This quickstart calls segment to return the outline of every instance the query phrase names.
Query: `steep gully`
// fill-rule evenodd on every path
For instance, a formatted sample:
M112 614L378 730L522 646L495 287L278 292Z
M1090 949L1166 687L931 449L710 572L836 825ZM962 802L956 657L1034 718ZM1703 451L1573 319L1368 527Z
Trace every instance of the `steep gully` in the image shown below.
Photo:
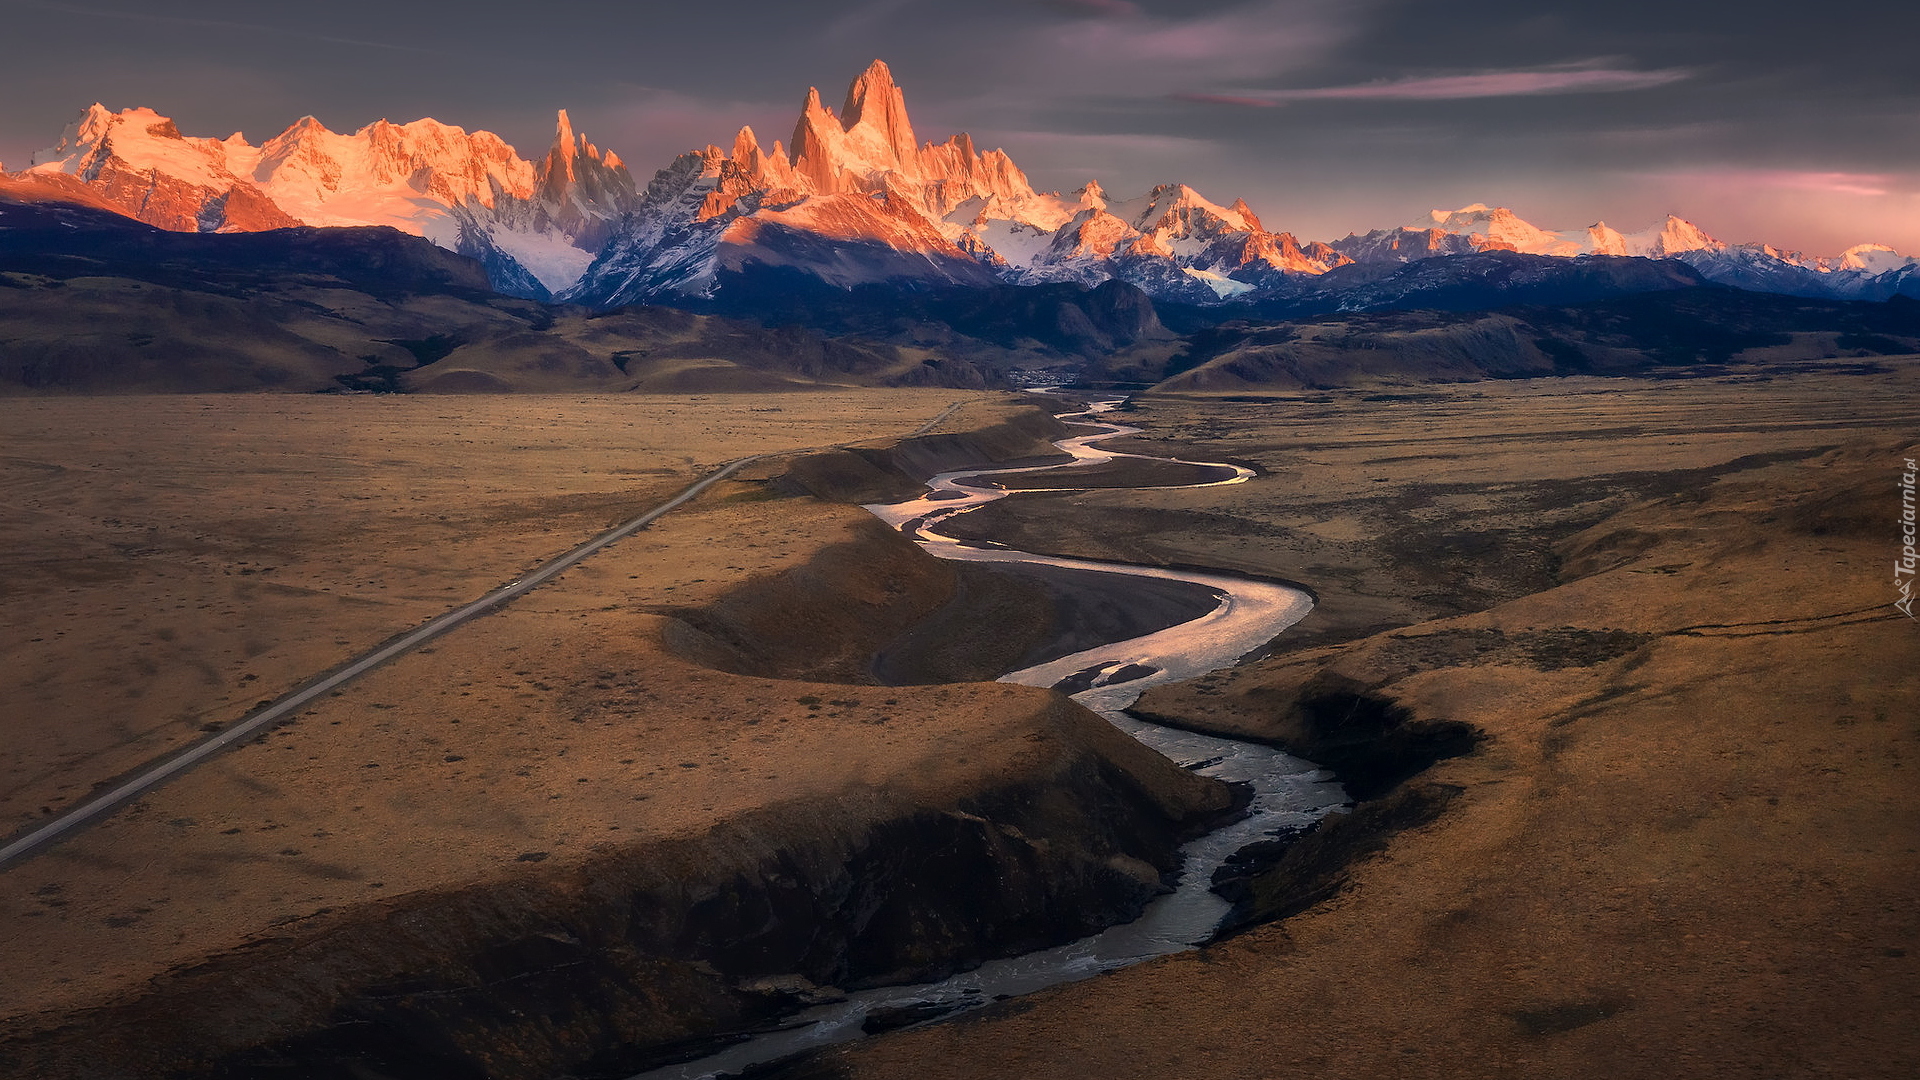
M730 1074L816 1048L933 1019L1198 946L1216 934L1231 905L1210 890L1214 872L1239 850L1267 836L1308 825L1347 801L1345 792L1316 766L1272 748L1165 727L1132 717L1126 711L1149 686L1195 677L1237 662L1307 614L1312 600L1298 589L1236 577L1039 555L946 537L937 528L960 514L1019 492L992 479L1059 470L1083 469L1121 459L1167 462L1213 470L1218 479L1169 487L1206 487L1245 482L1255 474L1239 466L1147 457L1100 449L1092 444L1141 430L1091 419L1120 405L1116 399L1059 418L1096 431L1054 443L1073 458L1066 463L1020 468L969 469L942 473L927 480L928 493L909 501L865 508L942 559L988 563L1015 563L1191 583L1212 590L1219 599L1213 611L1197 619L1121 642L1102 645L1004 675L999 681L1061 689L1142 743L1201 774L1244 785L1253 792L1245 817L1187 843L1184 868L1175 889L1153 901L1140 918L1066 945L994 961L937 982L871 989L797 1013L777 1028L703 1058L650 1071L633 1080L697 1080Z

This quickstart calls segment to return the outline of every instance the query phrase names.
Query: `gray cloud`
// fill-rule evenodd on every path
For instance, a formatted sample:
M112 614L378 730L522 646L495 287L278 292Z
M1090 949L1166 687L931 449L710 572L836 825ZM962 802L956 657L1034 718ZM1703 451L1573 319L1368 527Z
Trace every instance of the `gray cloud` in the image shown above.
M1042 0L1043 6L1071 15L1096 18L1138 18L1145 13L1140 5L1129 0Z
M334 36L288 25L279 25L219 18L206 18L166 14L143 10L107 10L47 0L13 0L12 6L89 19L100 19L140 23L155 23L186 27L244 31L248 33L312 42L346 45L355 47L416 53L429 53L437 51L417 45Z
M818 84L831 102L870 59L890 61L924 139L970 130L983 146L1005 145L1040 187L1068 189L1094 177L1120 196L1166 180L1187 181L1221 202L1244 194L1269 224L1319 238L1397 221L1446 203L1503 202L1546 226L1583 225L1598 216L1627 227L1680 211L1713 231L1822 251L1871 237L1920 252L1920 87L1907 52L1920 30L1920 8L1905 4L1830 5L1812 17L1802 8L1725 0L1611 0L1603 5L1547 0L1176 0L879 0L801 5L743 0L725 7L549 0L536 11L515 0L396 4L388 0L333 0L323 7L230 0L0 0L9 36L0 159L17 165L90 101L154 107L195 133L269 136L309 111L336 129L423 116L497 132L533 154L551 137L554 108L568 107L580 129L645 171L750 122L767 142L788 136L805 87Z

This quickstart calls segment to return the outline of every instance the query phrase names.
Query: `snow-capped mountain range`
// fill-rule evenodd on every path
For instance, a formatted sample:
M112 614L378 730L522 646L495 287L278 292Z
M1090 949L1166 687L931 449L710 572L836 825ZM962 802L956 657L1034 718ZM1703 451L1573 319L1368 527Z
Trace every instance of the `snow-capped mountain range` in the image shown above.
M1509 209L1475 204L1454 211L1433 210L1427 220L1334 241L1331 247L1359 264L1389 263L1478 251L1502 250L1557 257L1610 256L1677 260L1690 265L1709 281L1753 290L1816 297L1882 300L1898 293L1920 293L1920 261L1878 244L1860 244L1833 258L1819 258L1762 244L1734 245L1715 239L1694 223L1672 215L1652 227L1624 234L1601 221L1578 231L1550 231L1526 222Z
M751 128L740 129L728 149L713 145L680 156L639 189L623 160L575 133L564 110L546 156L529 162L497 136L424 119L400 126L382 120L351 134L334 133L309 116L256 148L237 133L225 139L185 137L171 120L143 107L114 112L95 104L13 178L56 193L82 190L149 224L180 231L251 231L296 226L387 225L478 259L502 293L607 306L711 297L734 275L758 268L788 268L840 287L880 281L913 288L1122 280L1162 299L1214 303L1375 279L1415 260L1499 251L1574 259L1610 256L1681 260L1707 280L1760 291L1866 300L1920 294L1920 262L1880 245L1861 245L1830 259L1765 246L1725 244L1678 216L1631 234L1601 224L1558 232L1533 226L1508 210L1478 204L1323 244L1268 230L1244 200L1223 207L1183 184L1162 184L1136 198L1116 202L1094 181L1068 193L1038 192L1003 150L979 151L964 133L940 143L919 142L889 68L877 60L853 82L837 115L810 88L789 141L763 146Z
M309 116L256 148L237 133L224 139L183 136L173 121L144 107L113 112L95 103L67 128L57 145L34 155L27 169L13 178L36 181L53 190L81 187L147 224L178 231L245 232L296 226L389 226L481 260L502 292L544 297L579 280L617 222L636 203L635 185L623 162L574 133L563 111L552 149L539 163L525 161L500 137L424 119L400 126L383 120L349 135L333 132Z

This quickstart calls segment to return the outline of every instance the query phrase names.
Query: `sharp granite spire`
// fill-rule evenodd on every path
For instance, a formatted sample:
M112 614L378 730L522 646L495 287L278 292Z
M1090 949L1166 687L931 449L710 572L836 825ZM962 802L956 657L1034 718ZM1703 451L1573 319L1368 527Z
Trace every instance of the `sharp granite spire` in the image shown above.
M224 139L185 136L173 121L148 109L87 108L18 176L52 190L77 191L158 227L186 231L248 231L296 226L386 225L418 235L484 262L496 287L511 294L610 305L711 294L731 275L771 266L842 286L874 281L925 286L1127 281L1163 299L1207 304L1278 289L1354 262L1386 266L1439 257L1505 252L1528 257L1680 259L1714 282L1808 295L1882 297L1920 277L1920 264L1881 245L1861 244L1834 258L1813 258L1760 245L1728 245L1676 215L1634 234L1601 223L1565 232L1535 226L1508 208L1479 203L1433 212L1410 224L1319 244L1269 230L1243 199L1222 206L1182 183L1161 184L1135 199L1115 200L1094 180L1067 194L1038 191L1003 149L981 150L964 131L939 142L920 142L891 68L877 58L852 80L837 115L813 87L804 95L789 142L763 146L752 128L740 128L729 142L684 154L640 186L619 157L591 142L564 109L557 111L552 145L530 162L496 135L423 119L399 125L383 119L348 135L307 116L256 148L237 133Z

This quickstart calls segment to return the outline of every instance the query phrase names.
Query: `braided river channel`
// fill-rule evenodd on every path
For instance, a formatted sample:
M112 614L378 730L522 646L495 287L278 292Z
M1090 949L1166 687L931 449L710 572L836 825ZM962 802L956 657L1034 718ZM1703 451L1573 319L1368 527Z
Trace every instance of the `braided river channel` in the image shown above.
M874 1030L905 1027L1199 946L1214 937L1230 905L1210 890L1213 874L1233 853L1264 838L1308 825L1348 801L1343 790L1315 765L1268 747L1169 728L1136 719L1125 712L1147 688L1233 666L1305 616L1313 603L1302 590L1240 577L1039 555L942 535L940 525L989 502L1022 493L999 485L995 479L1086 468L1118 459L1177 461L1103 450L1093 444L1141 430L1097 419L1120 403L1109 400L1060 419L1094 431L1054 443L1073 460L1051 466L953 471L930 478L926 495L907 502L865 507L940 559L1023 564L1192 583L1216 594L1216 608L1199 618L1149 634L1093 648L1004 675L1002 682L1059 688L1133 737L1184 767L1252 789L1246 816L1184 845L1184 867L1174 890L1154 899L1139 918L1071 943L984 964L938 982L870 989L790 1015L780 1026L703 1058L651 1071L633 1080L700 1080L728 1075L812 1049L856 1039ZM1178 461L1207 470L1219 478L1177 488L1243 483L1255 474L1234 464ZM1094 489L1050 486L1048 492Z

